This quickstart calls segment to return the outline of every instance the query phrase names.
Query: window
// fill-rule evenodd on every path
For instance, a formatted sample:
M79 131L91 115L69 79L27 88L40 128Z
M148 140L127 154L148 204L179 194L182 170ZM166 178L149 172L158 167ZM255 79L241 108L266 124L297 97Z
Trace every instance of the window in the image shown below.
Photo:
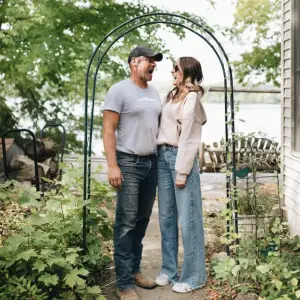
M293 45L293 89L292 93L293 97L293 102L292 100L293 105L292 107L293 111L292 116L293 116L292 123L293 128L292 135L292 147L295 152L300 153L300 0L294 0L293 3Z

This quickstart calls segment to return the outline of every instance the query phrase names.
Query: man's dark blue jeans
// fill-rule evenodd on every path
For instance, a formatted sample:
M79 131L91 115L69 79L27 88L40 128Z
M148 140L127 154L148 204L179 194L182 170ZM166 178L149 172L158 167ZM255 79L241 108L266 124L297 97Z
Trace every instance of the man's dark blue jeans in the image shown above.
M117 195L116 216L114 230L114 256L117 285L120 291L133 288L134 282L134 274L140 272L140 264L142 256L142 248L143 250L142 239L144 238L147 226L149 222L156 193L157 179L157 161L156 154L147 156L139 156L121 152L117 152L117 161L122 173L124 179L121 189L117 191Z

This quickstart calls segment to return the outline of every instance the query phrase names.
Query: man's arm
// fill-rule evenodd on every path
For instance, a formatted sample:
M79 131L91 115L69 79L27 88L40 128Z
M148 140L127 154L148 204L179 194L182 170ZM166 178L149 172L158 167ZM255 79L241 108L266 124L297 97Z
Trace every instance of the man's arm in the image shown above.
M108 179L110 184L116 188L118 188L121 186L123 179L120 169L117 163L116 154L116 142L115 131L118 125L120 116L117 112L106 110L103 115L103 138L104 146L108 167Z

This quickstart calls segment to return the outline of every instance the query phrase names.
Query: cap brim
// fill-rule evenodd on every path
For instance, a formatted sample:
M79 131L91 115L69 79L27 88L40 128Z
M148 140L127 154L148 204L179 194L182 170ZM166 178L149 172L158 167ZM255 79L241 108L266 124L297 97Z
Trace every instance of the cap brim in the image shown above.
M148 57L154 58L156 62L157 61L161 61L163 58L163 54L162 53L158 53L156 54Z

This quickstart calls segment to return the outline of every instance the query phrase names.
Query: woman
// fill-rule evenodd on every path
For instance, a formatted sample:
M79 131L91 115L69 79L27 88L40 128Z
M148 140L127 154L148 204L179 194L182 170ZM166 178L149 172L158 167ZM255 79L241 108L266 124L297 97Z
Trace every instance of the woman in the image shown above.
M194 57L180 57L172 71L174 88L168 95L162 109L161 121L158 138L158 192L160 228L162 237L162 265L160 274L156 277L156 283L162 286L171 283L174 292L185 293L203 287L206 281L205 257L204 248L204 234L199 170L197 156L200 143L202 126L206 121L206 115L200 100L203 93L203 89L200 84L203 78L201 64ZM184 260L180 277L178 275L178 222L181 227L184 251Z

